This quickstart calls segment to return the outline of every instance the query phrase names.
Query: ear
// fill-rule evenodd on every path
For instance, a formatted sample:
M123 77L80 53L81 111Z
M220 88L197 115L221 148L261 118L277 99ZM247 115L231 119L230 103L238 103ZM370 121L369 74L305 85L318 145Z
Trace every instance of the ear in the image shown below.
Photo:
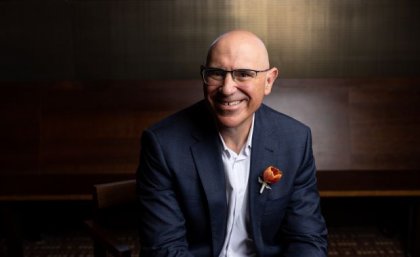
M277 68L275 67L274 67L268 71L267 72L265 84L264 93L265 95L269 95L271 92L272 87L275 81L278 76L279 72Z

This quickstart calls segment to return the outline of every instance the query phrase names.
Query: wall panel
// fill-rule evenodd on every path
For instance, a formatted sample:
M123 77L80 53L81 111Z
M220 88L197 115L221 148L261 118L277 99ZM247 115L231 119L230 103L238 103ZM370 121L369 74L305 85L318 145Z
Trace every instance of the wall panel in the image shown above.
M215 0L166 0L152 1L128 0L120 1L62 0L22 1L0 1L0 56L0 79L194 79L198 77L199 65L203 62L208 45L220 33L235 28L249 29L261 36L269 48L272 64L281 68L281 75L285 78L384 77L418 76L420 68L420 31L417 27L420 22L420 2L415 0L398 1L394 0L338 0L263 0L257 1L233 0L229 1Z

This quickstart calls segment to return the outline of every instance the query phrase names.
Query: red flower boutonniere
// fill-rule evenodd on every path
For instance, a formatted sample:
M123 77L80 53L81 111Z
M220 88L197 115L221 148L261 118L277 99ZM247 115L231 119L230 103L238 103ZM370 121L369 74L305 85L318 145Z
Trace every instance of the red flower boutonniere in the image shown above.
M264 171L262 175L262 179L261 177L258 177L258 180L262 185L260 189L260 194L262 194L265 188L271 189L270 184L273 184L279 181L283 175L282 171L279 169L273 166L268 166Z

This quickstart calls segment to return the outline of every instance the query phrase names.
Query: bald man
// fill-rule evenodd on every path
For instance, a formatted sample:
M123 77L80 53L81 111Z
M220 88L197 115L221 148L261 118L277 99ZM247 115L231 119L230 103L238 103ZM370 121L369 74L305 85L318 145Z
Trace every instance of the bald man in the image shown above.
M140 217L141 256L172 256L235 257L256 256L327 257L327 230L320 210L310 129L303 124L262 104L265 95L270 94L274 82L278 75L278 68L270 67L268 53L262 40L251 32L237 30L223 34L212 43L209 49L205 66L201 66L204 94L204 99L190 107L175 114L154 125L143 132L140 162L137 174L137 181Z

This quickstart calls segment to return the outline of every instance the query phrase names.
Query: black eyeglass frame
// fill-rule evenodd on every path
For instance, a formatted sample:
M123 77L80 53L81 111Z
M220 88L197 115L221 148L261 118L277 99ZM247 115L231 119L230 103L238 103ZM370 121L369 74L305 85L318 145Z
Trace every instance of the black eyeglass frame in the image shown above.
M205 84L208 84L208 82L206 82L205 76L205 72L210 70L222 72L223 74L223 79L225 79L227 74L227 73L231 73L231 75L234 81L236 82L236 76L232 75L234 74L234 72L246 71L250 71L255 72L255 77L253 78L257 77L258 73L262 72L266 72L273 68L269 68L264 70L243 69L225 70L224 69L208 67L201 65L200 70L201 76Z

